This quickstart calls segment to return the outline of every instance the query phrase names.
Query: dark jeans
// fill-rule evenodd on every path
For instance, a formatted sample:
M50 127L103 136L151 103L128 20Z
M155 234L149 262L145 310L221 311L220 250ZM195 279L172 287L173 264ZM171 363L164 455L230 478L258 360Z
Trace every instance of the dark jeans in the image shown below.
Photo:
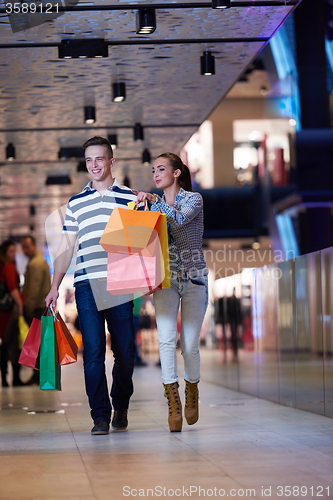
M111 338L111 348L113 352L114 362L112 374L113 378L111 392L112 406L117 410L123 410L128 408L130 398L133 393L133 383L132 378L134 366L134 350L135 352L133 321L133 305L132 301L99 311L96 306L95 300L89 282L80 282L75 285L75 295L78 312L83 343L84 347L83 356L86 391L89 401L92 419L96 422L102 420L110 422L111 414L111 404L109 396L105 368L105 357L106 347L105 324L106 320Z

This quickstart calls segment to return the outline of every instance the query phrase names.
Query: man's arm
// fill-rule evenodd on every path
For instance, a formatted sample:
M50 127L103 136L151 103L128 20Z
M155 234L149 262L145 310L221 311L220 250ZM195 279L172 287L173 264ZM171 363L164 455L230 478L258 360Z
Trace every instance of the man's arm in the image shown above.
M77 234L63 233L62 239L56 254L54 261L54 273L51 288L49 293L45 299L46 304L47 308L51 303L55 306L59 295L58 290L61 283L70 265L72 258L77 238Z

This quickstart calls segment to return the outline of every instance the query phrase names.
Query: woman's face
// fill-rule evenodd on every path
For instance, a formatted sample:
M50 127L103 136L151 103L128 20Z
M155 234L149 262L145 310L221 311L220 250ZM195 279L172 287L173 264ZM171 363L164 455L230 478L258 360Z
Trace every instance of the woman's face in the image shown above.
M16 249L15 245L10 245L7 250L6 255L10 262L15 262L15 259Z
M178 184L178 178L180 174L180 169L174 170L170 163L168 159L163 157L159 157L154 161L152 169L153 174L153 178L156 186L160 189L165 189L175 184Z

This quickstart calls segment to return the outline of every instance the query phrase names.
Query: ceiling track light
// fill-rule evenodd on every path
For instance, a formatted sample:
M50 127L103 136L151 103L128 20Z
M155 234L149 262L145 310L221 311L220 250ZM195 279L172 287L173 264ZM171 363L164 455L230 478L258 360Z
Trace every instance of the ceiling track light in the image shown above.
M201 57L200 59L201 63L201 75L214 75L215 73L215 59L211 52L209 51L205 51Z
M215 9L226 9L231 7L231 3L230 0L212 0L212 8Z
M136 34L150 34L154 32L156 28L156 14L154 8L142 8L137 11L136 20Z
M58 153L58 158L64 160L74 158L84 158L84 150L80 147L61 147Z
M107 138L113 150L117 148L118 144L117 134L109 134Z
M113 98L111 99L115 102L121 102L125 100L126 98L126 86L124 82L116 82L112 84L113 94Z
M9 142L6 148L6 159L10 161L14 160L16 155L15 154L15 148L13 144Z
M104 39L95 38L97 39L68 39L62 40L58 48L58 57L61 58L71 59L72 58L97 58L108 57L108 45Z
M140 123L136 123L134 127L134 141L139 140L144 140L144 133L142 125Z
M66 185L71 184L71 179L69 175L48 175L46 179L45 185Z
M93 124L96 120L95 107L93 106L85 106L84 109L84 120L86 124Z
M149 165L151 161L151 156L150 152L147 148L143 150L142 155L142 162L144 166L149 166Z

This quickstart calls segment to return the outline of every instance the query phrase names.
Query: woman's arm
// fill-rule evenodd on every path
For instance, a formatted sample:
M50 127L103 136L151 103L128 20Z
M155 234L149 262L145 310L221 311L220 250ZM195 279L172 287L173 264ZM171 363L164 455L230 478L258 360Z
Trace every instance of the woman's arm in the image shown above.
M23 304L20 293L18 289L18 276L15 265L14 263L9 263L4 266L3 272L3 276L5 280L8 290L14 301L18 307L19 315L23 315Z
M179 208L174 207L167 204L159 197L157 197L156 204L161 211L166 214L168 223L172 225L185 225L191 222L203 209L203 203L202 196L198 193L191 193L187 198L181 202Z

